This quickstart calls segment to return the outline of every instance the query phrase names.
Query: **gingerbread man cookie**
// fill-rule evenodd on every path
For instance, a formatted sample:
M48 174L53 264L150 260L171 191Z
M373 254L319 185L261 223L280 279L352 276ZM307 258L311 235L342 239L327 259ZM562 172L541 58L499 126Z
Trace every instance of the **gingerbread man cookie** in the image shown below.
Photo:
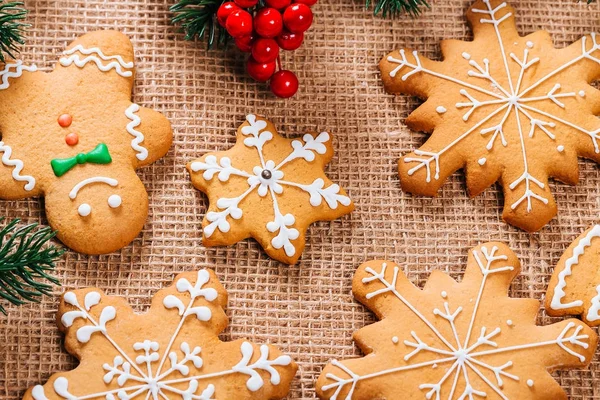
M548 32L539 31L523 37L519 36L515 24L515 10L502 0L477 0L466 14L474 34L474 41L444 40L441 45L444 61L431 61L418 52L405 49L391 53L381 61L380 67L385 88L390 92L415 95L427 100L406 119L411 129L433 133L425 145L399 160L399 172L402 189L412 193L434 196L447 178L458 169L465 169L469 194L474 197L497 181L502 185L505 199L503 218L509 223L529 231L539 230L557 214L557 208L548 184L549 176L573 185L578 181L578 155L600 162L600 121L595 114L600 114L600 92L589 84L600 77L600 38L592 34L563 49L556 49Z
M45 197L46 214L50 225L58 231L58 238L69 247L82 253L97 254L112 252L128 244L139 234L148 216L148 194L134 170L152 163L165 155L172 142L172 130L168 120L157 112L130 102L135 73L133 48L130 40L123 34L112 31L99 31L84 35L69 46L51 73L40 72L35 66L27 66L21 61L10 61L0 66L0 199L18 199L41 196Z
M179 274L172 286L161 290L155 295L149 311L145 314L135 314L125 299L105 295L98 289L91 288L67 292L63 295L57 316L58 326L65 334L65 348L81 361L75 370L54 374L45 385L32 387L25 395L24 400L115 400L174 399L189 400L235 399L240 400L273 400L285 397L298 367L288 356L282 354L274 346L253 344L245 340L224 343L217 336L226 328L227 320L224 310L227 303L227 294L211 269Z
M559 260L549 284L545 300L545 307L548 314L552 316L581 315L582 319L590 326L600 326L600 225L595 225L586 231L572 243Z
M342 188L328 179L323 170L333 156L331 137L326 131L316 134L306 134L300 139L286 139L278 135L274 125L262 117L248 115L245 123L238 128L236 145L228 151L208 154L201 158L188 164L194 186L208 194L210 205L203 223L203 242L206 246L229 245L251 236L256 239L271 257L291 265L298 260L305 245L305 232L311 223L321 220L333 220L351 212L355 207Z
M381 321L360 330L353 337L367 356L340 362L335 360L324 369L317 383L317 393L321 399L365 400L370 399L436 400L445 399L458 400L479 398L513 400L528 400L567 399L566 394L548 372L561 368L582 367L590 363L596 349L597 334L579 320L568 320L546 326L535 326L540 303L533 299L509 298L507 294L511 282L521 270L518 259L506 245L492 242L478 246L470 251L464 276L460 284L439 270L433 271L423 290L414 286L395 263L384 261L373 261L363 264L356 273L353 284L353 293L357 299L375 312Z

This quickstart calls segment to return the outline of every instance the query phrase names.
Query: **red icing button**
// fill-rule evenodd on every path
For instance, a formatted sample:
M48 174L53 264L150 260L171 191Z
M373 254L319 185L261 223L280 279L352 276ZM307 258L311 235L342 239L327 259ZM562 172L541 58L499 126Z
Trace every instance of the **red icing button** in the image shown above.
M72 122L73 117L69 114L62 114L58 119L58 123L61 127L65 128L70 126Z
M69 133L65 138L66 143L70 146L74 146L78 144L79 139L77 134L75 133Z

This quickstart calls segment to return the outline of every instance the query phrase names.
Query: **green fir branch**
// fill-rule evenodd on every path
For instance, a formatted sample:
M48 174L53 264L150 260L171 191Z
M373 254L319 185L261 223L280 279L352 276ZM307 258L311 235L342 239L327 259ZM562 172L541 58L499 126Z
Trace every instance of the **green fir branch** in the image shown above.
M9 56L11 58L15 58L15 54L19 52L19 46L25 43L23 37L24 31L29 25L22 22L25 18L27 14L27 10L22 7L24 2L11 2L5 3L4 0L0 0L0 62L5 62L5 56Z
M172 19L173 24L181 23L181 28L185 33L185 40L206 39L209 47L211 49L216 41L218 48L227 44L231 38L224 27L218 23L216 14L218 9L226 0L181 0L169 8L175 15Z
M426 0L374 0L374 15L380 14L384 17L396 17L405 13L415 17L419 16L422 11L421 7L425 7L429 8L429 5ZM366 0L366 8L371 7L371 0Z
M16 219L0 230L0 297L15 305L19 305L29 302L39 302L39 296L51 294L53 284L59 285L58 279L48 274L55 269L55 261L65 252L52 246L45 245L57 234L48 227L37 229L38 224L34 224L18 227L20 220ZM5 308L0 305L0 312L6 314ZM39 282L45 280L51 283ZM1 223L5 218L0 218Z

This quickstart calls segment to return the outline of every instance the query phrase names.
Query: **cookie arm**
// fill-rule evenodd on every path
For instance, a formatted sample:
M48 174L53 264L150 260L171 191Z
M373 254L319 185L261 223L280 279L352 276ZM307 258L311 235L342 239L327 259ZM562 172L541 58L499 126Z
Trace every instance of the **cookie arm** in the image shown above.
M125 112L128 122L126 128L129 135L130 143L131 147L135 154L136 166L140 167L148 165L163 157L168 152L173 140L173 135L171 125L167 118L160 113L149 108L141 107L136 104L131 104Z
M13 150L11 146L1 141L0 142L0 198L9 200L26 198L36 196L40 194L37 183L38 183L34 176L27 174L28 171L24 162L13 154Z

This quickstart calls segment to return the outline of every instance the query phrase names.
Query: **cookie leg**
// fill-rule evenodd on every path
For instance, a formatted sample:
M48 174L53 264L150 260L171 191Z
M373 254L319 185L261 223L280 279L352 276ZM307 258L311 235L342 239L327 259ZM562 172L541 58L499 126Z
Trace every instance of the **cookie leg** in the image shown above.
M141 231L148 215L148 196L144 187L134 171L112 170L103 170L103 175L95 174L90 176L89 172L72 176L54 187L46 193L46 212L50 225L58 231L58 238L66 245L76 251L87 254L103 254L115 251L129 244Z

